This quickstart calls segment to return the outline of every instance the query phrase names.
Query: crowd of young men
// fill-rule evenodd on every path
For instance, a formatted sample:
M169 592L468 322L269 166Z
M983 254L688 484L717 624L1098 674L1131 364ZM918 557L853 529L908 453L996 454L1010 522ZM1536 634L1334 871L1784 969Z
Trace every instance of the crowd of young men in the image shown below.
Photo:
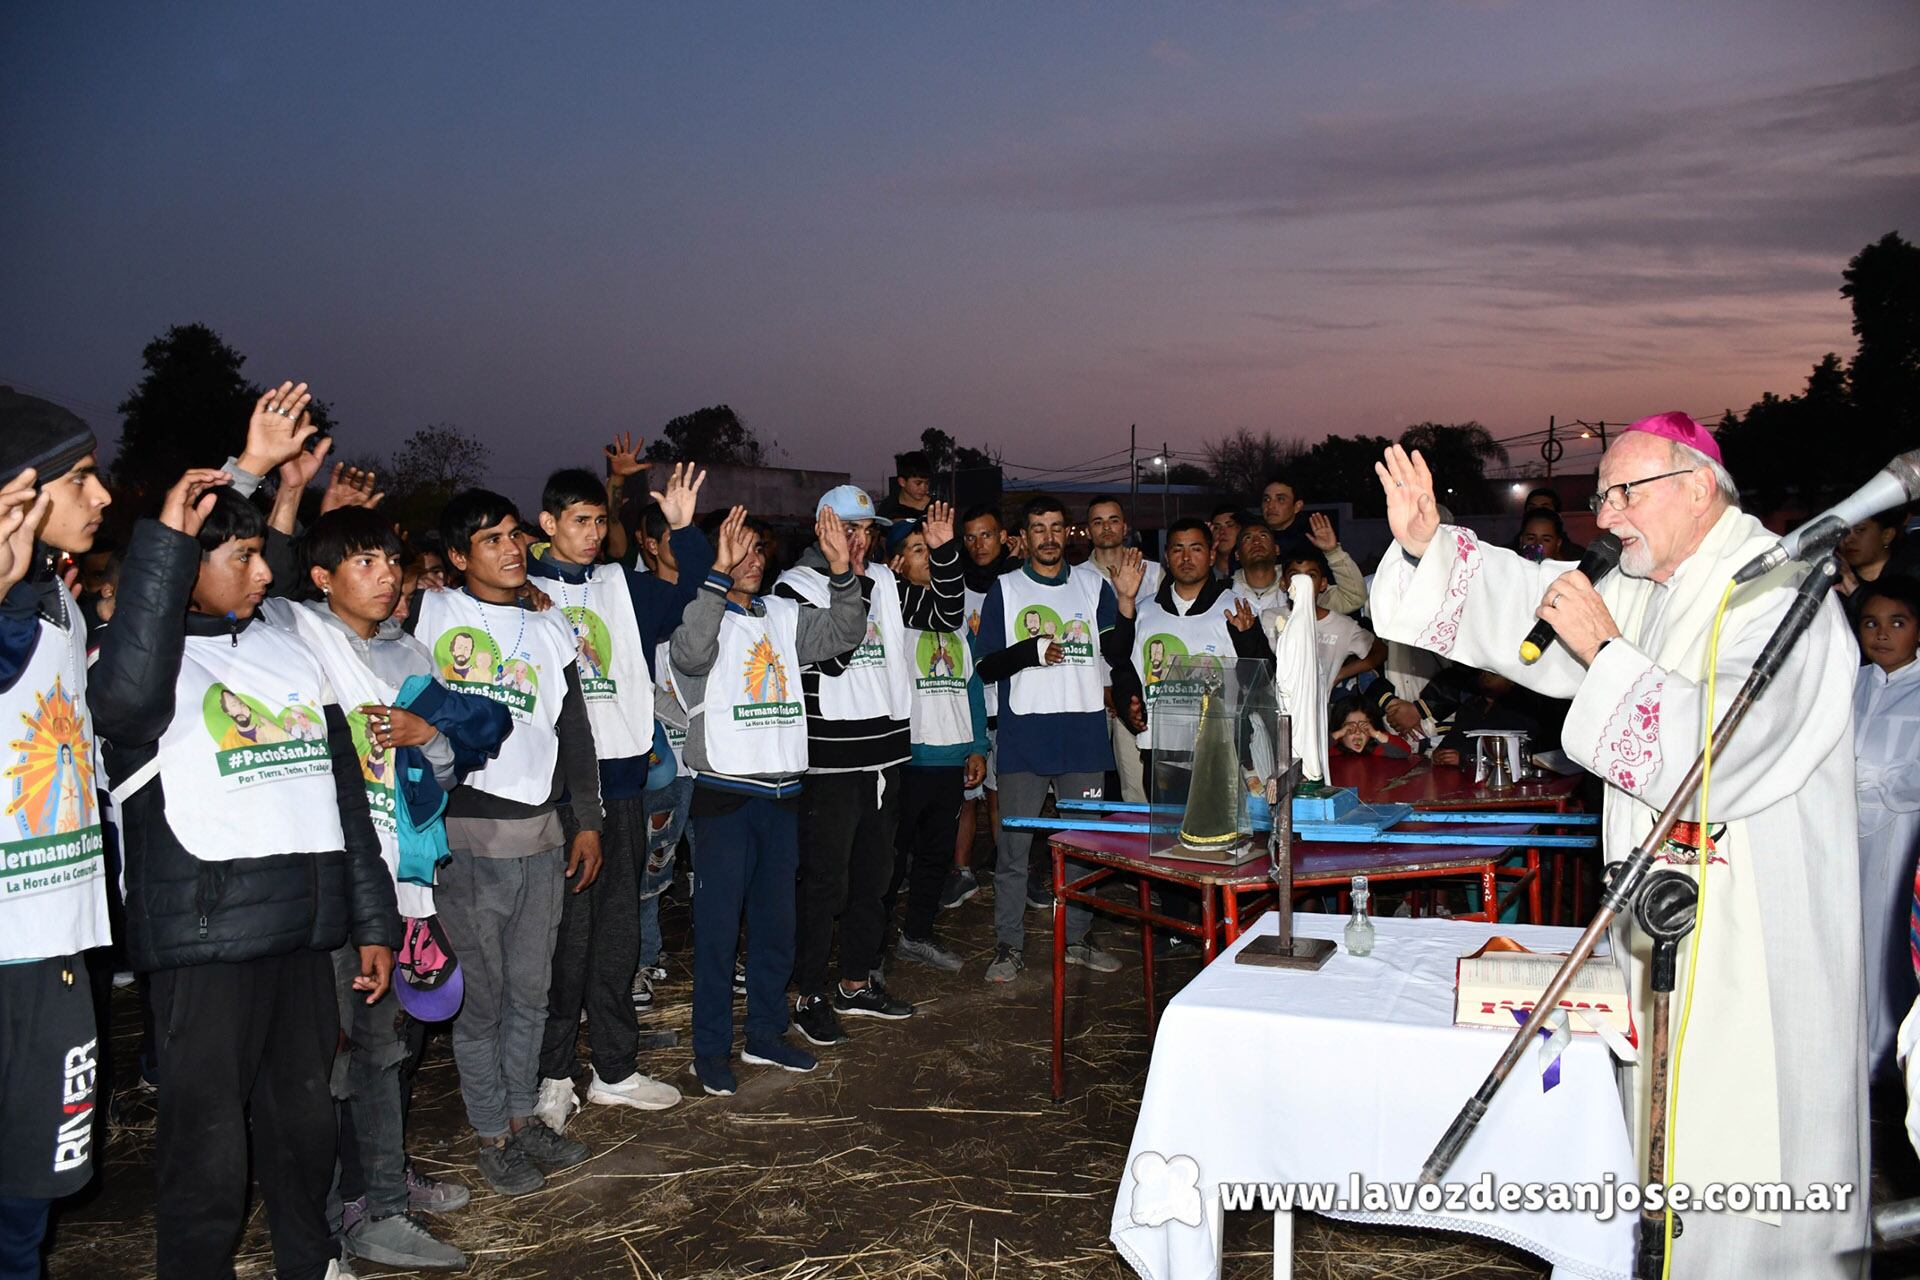
M941 943L936 919L983 887L972 862L983 800L995 855L991 983L1013 982L1024 968L1025 913L1052 904L1029 834L1000 827L1001 816L1038 817L1049 797L1145 796L1142 765L1168 646L1267 662L1287 574L1313 577L1322 615L1358 604L1357 573L1320 517L1301 530L1292 485L1270 484L1264 513L1174 524L1162 567L1133 548L1122 504L1102 497L1089 508L1090 556L1069 562L1070 512L1050 497L1027 500L1011 532L994 506L955 511L929 496L924 466L902 465L899 489L881 509L851 484L820 497L811 543L776 574L768 527L738 506L695 523L703 473L677 464L629 531L624 486L648 469L627 438L606 449L607 473L567 468L547 478L536 523L490 490L457 493L413 549L379 511L373 476L336 466L307 527L300 502L325 465L303 383L261 395L238 456L182 474L81 608L70 589L108 504L86 425L50 402L0 392L0 698L20 740L0 899L0 1276L35 1275L50 1204L85 1183L93 1154L99 1050L91 970L118 947L152 1014L141 1068L158 1087L156 1275L230 1275L253 1178L266 1201L276 1271L295 1280L347 1274L347 1257L412 1268L467 1265L427 1218L465 1205L468 1188L422 1175L405 1155L410 1086L427 1027L447 1022L477 1173L498 1194L525 1195L590 1153L567 1126L583 1104L667 1109L681 1090L639 1071L637 1054L675 1039L639 1023L662 976L659 904L683 845L693 860L693 1086L718 1097L736 1091L735 1063L809 1073L853 1018L906 1019L915 1007L887 985L888 958L955 973L967 958ZM1068 911L1068 961L1104 972L1117 968L1078 906ZM114 867L124 882L124 926L108 926ZM1340 668L1378 656L1368 635ZM736 1056L735 991L747 1002Z

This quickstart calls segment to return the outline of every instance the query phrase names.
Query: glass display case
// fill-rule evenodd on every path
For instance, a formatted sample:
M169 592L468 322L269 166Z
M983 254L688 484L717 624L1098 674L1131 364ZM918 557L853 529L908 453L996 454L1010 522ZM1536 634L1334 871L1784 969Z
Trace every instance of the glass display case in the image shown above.
M1291 756L1270 667L1258 661L1201 653L1169 657L1147 688L1150 711L1149 797L1155 812L1151 850L1154 855L1235 864L1265 856L1273 809L1280 799L1280 782Z

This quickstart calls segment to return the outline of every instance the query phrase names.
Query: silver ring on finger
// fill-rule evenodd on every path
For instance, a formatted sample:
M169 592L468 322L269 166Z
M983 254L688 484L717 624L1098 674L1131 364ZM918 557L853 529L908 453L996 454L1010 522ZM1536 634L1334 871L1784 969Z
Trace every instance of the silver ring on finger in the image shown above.
M1559 592L1555 592L1551 597L1549 601L1549 607L1557 608L1561 597Z

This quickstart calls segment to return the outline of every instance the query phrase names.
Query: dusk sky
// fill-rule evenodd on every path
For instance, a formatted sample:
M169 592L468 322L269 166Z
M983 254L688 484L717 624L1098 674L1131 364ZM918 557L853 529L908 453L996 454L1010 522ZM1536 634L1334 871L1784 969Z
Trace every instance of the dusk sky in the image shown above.
M145 342L174 323L206 322L247 355L254 379L305 378L335 407L345 453L383 451L426 422L455 422L493 446L495 481L521 494L552 466L591 459L608 435L724 400L798 466L846 468L870 483L929 425L1028 467L1061 466L1126 446L1128 423L1184 449L1243 426L1307 438L1477 417L1502 436L1568 419L1743 408L1763 391L1794 392L1820 354L1853 349L1838 273L1851 253L1890 230L1920 235L1920 10L1911 2L1421 3L1333 1L1271 5L189 4L8 3L1 18L0 151L8 181L0 228L0 380L66 400L112 439Z

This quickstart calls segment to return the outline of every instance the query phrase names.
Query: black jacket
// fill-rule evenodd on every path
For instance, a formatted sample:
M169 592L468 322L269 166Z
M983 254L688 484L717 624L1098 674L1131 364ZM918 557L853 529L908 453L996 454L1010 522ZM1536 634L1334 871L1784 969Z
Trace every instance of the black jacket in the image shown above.
M262 958L306 949L332 951L351 939L357 945L399 945L400 926L393 885L371 823L361 772L341 708L328 703L325 713L345 848L204 863L183 848L166 822L162 780L157 776L128 798L119 816L126 880L127 947L134 967L142 971ZM228 634L250 626L187 611L201 556L196 540L149 520L137 524L122 572L116 613L89 676L89 703L109 780L116 785L150 760L175 713L174 696L186 635Z

